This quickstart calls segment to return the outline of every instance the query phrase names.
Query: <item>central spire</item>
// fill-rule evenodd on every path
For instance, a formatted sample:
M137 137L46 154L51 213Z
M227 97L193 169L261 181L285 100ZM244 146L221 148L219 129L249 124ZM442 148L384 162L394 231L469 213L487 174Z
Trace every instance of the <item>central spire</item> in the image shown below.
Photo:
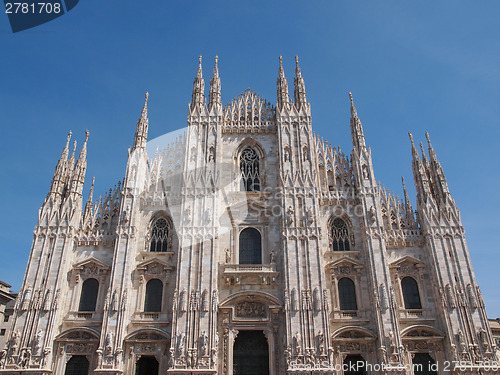
M279 58L279 74L277 82L277 95L278 109L282 109L285 105L288 109L289 107L290 100L289 97L288 84L285 76L283 67L282 62L282 55Z
M193 110L197 106L201 108L204 104L204 86L205 84L202 73L202 57L200 54L199 59L199 63L195 80L194 78L193 87L191 107Z

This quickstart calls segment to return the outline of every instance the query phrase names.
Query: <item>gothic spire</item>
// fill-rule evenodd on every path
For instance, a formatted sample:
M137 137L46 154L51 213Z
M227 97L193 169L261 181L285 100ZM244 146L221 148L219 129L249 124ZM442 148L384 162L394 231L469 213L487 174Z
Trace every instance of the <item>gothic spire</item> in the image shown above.
M144 104L142 109L141 116L138 121L136 127L136 133L135 131L133 150L140 148L145 148L147 142L148 128L148 113L147 104L149 93L146 91Z
M194 78L192 97L191 108L194 109L197 105L201 108L204 104L204 86L205 84L202 73L202 57L200 54L199 59L199 65L197 71L197 75L195 79Z
M362 149L366 149L366 145L365 140L363 129L360 119L358 118L356 109L354 105L352 94L353 93L349 92L349 96L351 105L351 117L350 121L353 146L358 152Z
M288 85L287 80L285 76L284 71L282 64L282 55L279 58L279 75L277 81L277 95L278 109L282 109L285 105L288 109L290 101L289 96Z
M88 226L90 219L92 215L93 203L93 193L94 189L95 177L93 177L91 187L89 193L88 199L86 204L85 207L83 218L83 227Z
M221 82L219 77L218 64L218 55L215 58L215 63L212 77L210 81L209 104L209 110L213 107L219 110L222 106L221 101Z
M415 184L418 198L424 199L431 194L428 178L425 168L419 157L418 152L415 146L413 139L412 132L408 132L411 143L412 149L412 167L414 175Z
M299 66L298 57L299 56L295 56L296 66L294 82L294 92L295 106L296 106L298 110L302 105L306 105L307 104L307 100L305 87L305 83L303 78L301 75L301 71Z
M66 177L68 162L69 147L69 143L71 138L72 133L71 130L68 134L66 143L62 151L61 156L56 166L52 180L50 189L49 194L54 194L62 196L64 192L66 181ZM73 152L74 155L74 149Z
M69 152L69 144L72 134L72 133L70 130L67 137L67 140L64 148L63 149L60 160L60 162L63 161L65 162L67 160Z
M429 135L427 131L425 134L428 144L428 149L430 161L429 166L430 164L430 172L433 177L435 189L437 194L439 194L441 199L445 199L449 192L446 179L444 175L444 172L440 163L437 157L434 149L431 143Z
M75 193L80 196L82 195L83 185L84 183L87 164L86 156L87 154L87 143L89 135L89 131L87 129L85 132L86 135L85 140L80 152L79 157L74 167L72 178L71 180L70 193Z
M406 189L404 177L402 177L402 181L404 193L404 206L405 210L406 222L411 226L415 225L415 220L412 206Z

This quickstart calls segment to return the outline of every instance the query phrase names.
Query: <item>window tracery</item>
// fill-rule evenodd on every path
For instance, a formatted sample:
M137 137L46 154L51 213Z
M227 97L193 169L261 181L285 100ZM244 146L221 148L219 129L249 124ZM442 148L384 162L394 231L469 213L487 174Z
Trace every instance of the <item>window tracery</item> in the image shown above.
M340 218L335 218L332 223L331 228L331 245L333 251L350 251L351 247L348 228L346 222Z
M158 217L153 223L150 234L150 252L167 252L171 245L171 229L169 223L166 218L162 217Z
M252 148L248 147L241 152L240 159L240 168L243 186L243 191L260 191L261 184L260 171L260 159L258 153Z

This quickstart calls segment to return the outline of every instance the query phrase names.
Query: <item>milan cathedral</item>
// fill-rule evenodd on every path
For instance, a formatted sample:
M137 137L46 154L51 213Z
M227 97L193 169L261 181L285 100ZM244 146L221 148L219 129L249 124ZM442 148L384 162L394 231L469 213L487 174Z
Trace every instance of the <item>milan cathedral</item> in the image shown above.
M185 130L153 150L148 142L148 93L138 121L123 180L103 196L94 199L94 180L86 179L88 131L77 158L76 141L71 149L71 131L54 172L48 195L40 208L24 282L17 300L7 347L0 349L0 374L113 375L199 374L248 375L309 374L475 374L496 373L487 367L499 360L481 293L476 282L460 216L428 134L428 150L416 145L410 133L413 175L417 193L415 211L403 181L404 196L401 200L378 183L353 98L349 92L352 151L347 155L313 132L311 110L297 57L292 97L280 57L275 105L248 89L223 107L221 99L221 84L216 57L207 100L200 56ZM82 197L84 183L91 184L89 197Z

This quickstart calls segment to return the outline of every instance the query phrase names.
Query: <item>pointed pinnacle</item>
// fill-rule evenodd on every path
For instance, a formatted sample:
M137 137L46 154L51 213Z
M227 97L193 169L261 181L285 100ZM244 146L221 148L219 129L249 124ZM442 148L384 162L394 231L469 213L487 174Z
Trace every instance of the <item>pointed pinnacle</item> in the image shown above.
M199 64L197 72L197 78L202 78L202 55L200 55L199 58Z
M90 189L88 198L88 202L92 202L93 198L94 185L95 181L95 175L92 180L91 188Z
M149 96L149 94L147 91L145 95L145 100L141 114L141 118L143 119L147 118L147 104Z
M71 137L72 134L71 129L68 134L66 143L61 155L61 159L63 159L67 160L69 151L69 144Z
M218 77L219 76L218 69L218 57L216 54L215 58L214 73L213 72L214 77Z
M430 140L430 137L428 132L426 132L425 135L428 143L429 155L431 159L436 159L436 155Z
M301 71L299 66L298 55L295 56L296 66L296 75L297 77L301 77Z
M352 93L350 92L349 91L349 95L351 106L351 114L352 118L356 118L357 116L357 111L354 104L353 99Z
M280 54L279 59L279 76L280 78L284 78L284 71L282 63L282 57Z

